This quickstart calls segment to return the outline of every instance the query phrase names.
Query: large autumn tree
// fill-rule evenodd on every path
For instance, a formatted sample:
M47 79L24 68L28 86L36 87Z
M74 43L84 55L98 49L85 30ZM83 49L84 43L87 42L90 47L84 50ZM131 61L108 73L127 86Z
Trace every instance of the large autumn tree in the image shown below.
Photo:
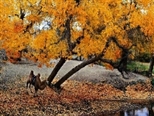
M55 65L54 69L48 77L49 85L51 84L57 73L66 61L67 60L72 59L73 55L79 56L84 58L83 62L71 70L58 81L53 85L57 88L60 88L60 85L71 76L79 70L89 64L94 63L99 61L105 66L111 69L116 68L121 72L124 78L123 71L127 72L127 62L129 58L133 58L134 51L145 51L152 52L153 44L154 40L153 38L154 32L152 28L154 24L153 21L154 15L153 11L154 7L153 1L151 0L144 1L144 0L98 0L29 0L9 0L7 1L0 1L0 34L1 48L5 49L7 53L8 57L25 57L38 63L41 65L44 64L50 66L50 61L53 59L59 59L59 62ZM47 28L43 28L43 26L47 26ZM2 12L5 10L6 12Z

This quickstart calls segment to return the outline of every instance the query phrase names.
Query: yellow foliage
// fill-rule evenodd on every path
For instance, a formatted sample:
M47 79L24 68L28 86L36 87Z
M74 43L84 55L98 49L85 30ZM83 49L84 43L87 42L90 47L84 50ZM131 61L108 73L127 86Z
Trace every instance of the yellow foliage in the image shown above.
M41 19L38 15L34 14L32 14L28 16L27 19L32 22L37 22L41 21Z
M38 0L10 0L4 1L0 0L0 38L1 46L7 50L15 50L20 51L27 47L30 51L26 55L31 58L37 61L41 64L45 64L49 65L48 62L51 58L55 58L64 57L69 58L71 57L68 44L66 39L70 39L71 44L77 43L75 48L72 50L80 56L87 58L92 55L97 55L101 53L104 48L107 41L110 37L115 37L120 45L128 49L133 43L137 44L136 47L139 51L146 51L147 46L154 47L153 44L154 40L153 39L154 33L153 29L154 25L154 6L151 0L137 0L138 5L135 5L132 1L132 3L127 2L125 3L121 0L88 0L90 1L82 0L78 6L75 0L43 0L39 3ZM115 44L111 42L109 47L106 52L104 58L110 59L114 61L118 60L121 56L121 49ZM143 43L144 39L136 36L132 39L128 38L127 33L130 30L140 27L141 34L145 34L149 39L145 38ZM51 18L51 25L50 29L44 30L36 30L33 26L37 24L42 26L41 22L47 17ZM83 37L79 43L77 39L83 35ZM23 12L25 15L23 19L20 19ZM145 47L142 46L144 42L148 41ZM139 42L136 42L137 38ZM73 25L78 24L75 26Z
M16 33L23 32L24 28L23 22L21 21L16 22L15 20L14 25L14 32Z
M148 7L146 6L150 5L151 2L153 2L153 0L137 0L137 1L139 4L145 6L143 7Z

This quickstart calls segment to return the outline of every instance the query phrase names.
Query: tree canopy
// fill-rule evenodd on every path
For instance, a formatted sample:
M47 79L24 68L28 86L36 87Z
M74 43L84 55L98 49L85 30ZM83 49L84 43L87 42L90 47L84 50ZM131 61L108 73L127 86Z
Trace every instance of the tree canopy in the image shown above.
M103 62L105 66L111 69L117 67L119 68L123 62L129 58L133 58L135 52L142 52L146 51L150 53L153 52L154 43L154 32L153 28L154 24L154 4L153 0L102 0L44 0L9 0L5 1L0 1L0 34L1 48L5 49L8 55L8 56L19 57L25 57L35 61L41 64L45 64L50 67L50 60L60 58L71 59L74 54L82 57L86 60L96 58L90 62L86 63L85 65L99 61ZM47 24L48 28L42 28L40 27ZM115 62L120 61L118 65L115 66Z

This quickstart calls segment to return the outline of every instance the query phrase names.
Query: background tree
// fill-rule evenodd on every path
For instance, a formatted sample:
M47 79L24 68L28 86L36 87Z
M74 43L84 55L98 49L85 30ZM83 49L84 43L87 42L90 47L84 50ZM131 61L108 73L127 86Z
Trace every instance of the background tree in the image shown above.
M72 69L57 82L53 85L57 88L60 88L60 85L72 75L85 66L89 64L101 61L103 65L111 69L116 67L123 75L123 71L127 71L127 63L128 59L132 54L134 50L143 51L147 50L146 48L153 48L153 20L154 16L153 11L153 1L151 0L146 1L142 0L123 1L121 0L104 0L106 1L98 0L79 0L81 1L73 0L17 0L15 1L11 0L6 3L1 1L0 5L1 9L6 9L6 4L11 7L7 8L8 13L1 15L2 22L5 28L1 26L0 39L2 44L1 46L5 49L9 56L14 55L20 57L25 57L38 63L41 65L44 64L50 66L51 59L60 59L51 73L48 78L49 84L50 84L56 75L59 70L63 65L65 61L71 59L74 54L78 56L81 56L85 59L82 63ZM44 28L45 24L49 28ZM135 34L133 30L137 31ZM140 32L142 36L140 37ZM19 53L21 55L16 55Z
M152 76L153 64L154 66L153 60L154 62L153 55L153 49L154 51L153 40L154 40L153 37L154 32L152 28L154 25L154 20L153 22L154 14L152 11L154 8L153 3L154 2L150 0L146 1L139 1L139 0L135 2L135 3L137 7L138 11L135 11L132 15L134 16L131 19L132 25L130 26L134 27L134 28L136 32L133 34L135 34L133 40L137 42L136 50L135 50L138 54L147 53L151 54L151 59L149 67L149 70L147 72L147 76ZM141 21L138 21L139 20Z

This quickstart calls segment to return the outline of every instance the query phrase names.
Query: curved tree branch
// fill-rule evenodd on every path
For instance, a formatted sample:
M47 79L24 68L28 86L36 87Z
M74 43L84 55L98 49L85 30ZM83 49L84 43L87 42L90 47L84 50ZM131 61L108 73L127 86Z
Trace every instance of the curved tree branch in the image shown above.
M109 46L110 42L111 44L112 38L109 38L107 42L106 43L104 48L100 54L94 57L83 62L72 69L59 80L54 86L55 87L58 89L60 89L60 85L64 82L71 76L78 71L87 65L95 62L99 60L104 56L106 51Z

